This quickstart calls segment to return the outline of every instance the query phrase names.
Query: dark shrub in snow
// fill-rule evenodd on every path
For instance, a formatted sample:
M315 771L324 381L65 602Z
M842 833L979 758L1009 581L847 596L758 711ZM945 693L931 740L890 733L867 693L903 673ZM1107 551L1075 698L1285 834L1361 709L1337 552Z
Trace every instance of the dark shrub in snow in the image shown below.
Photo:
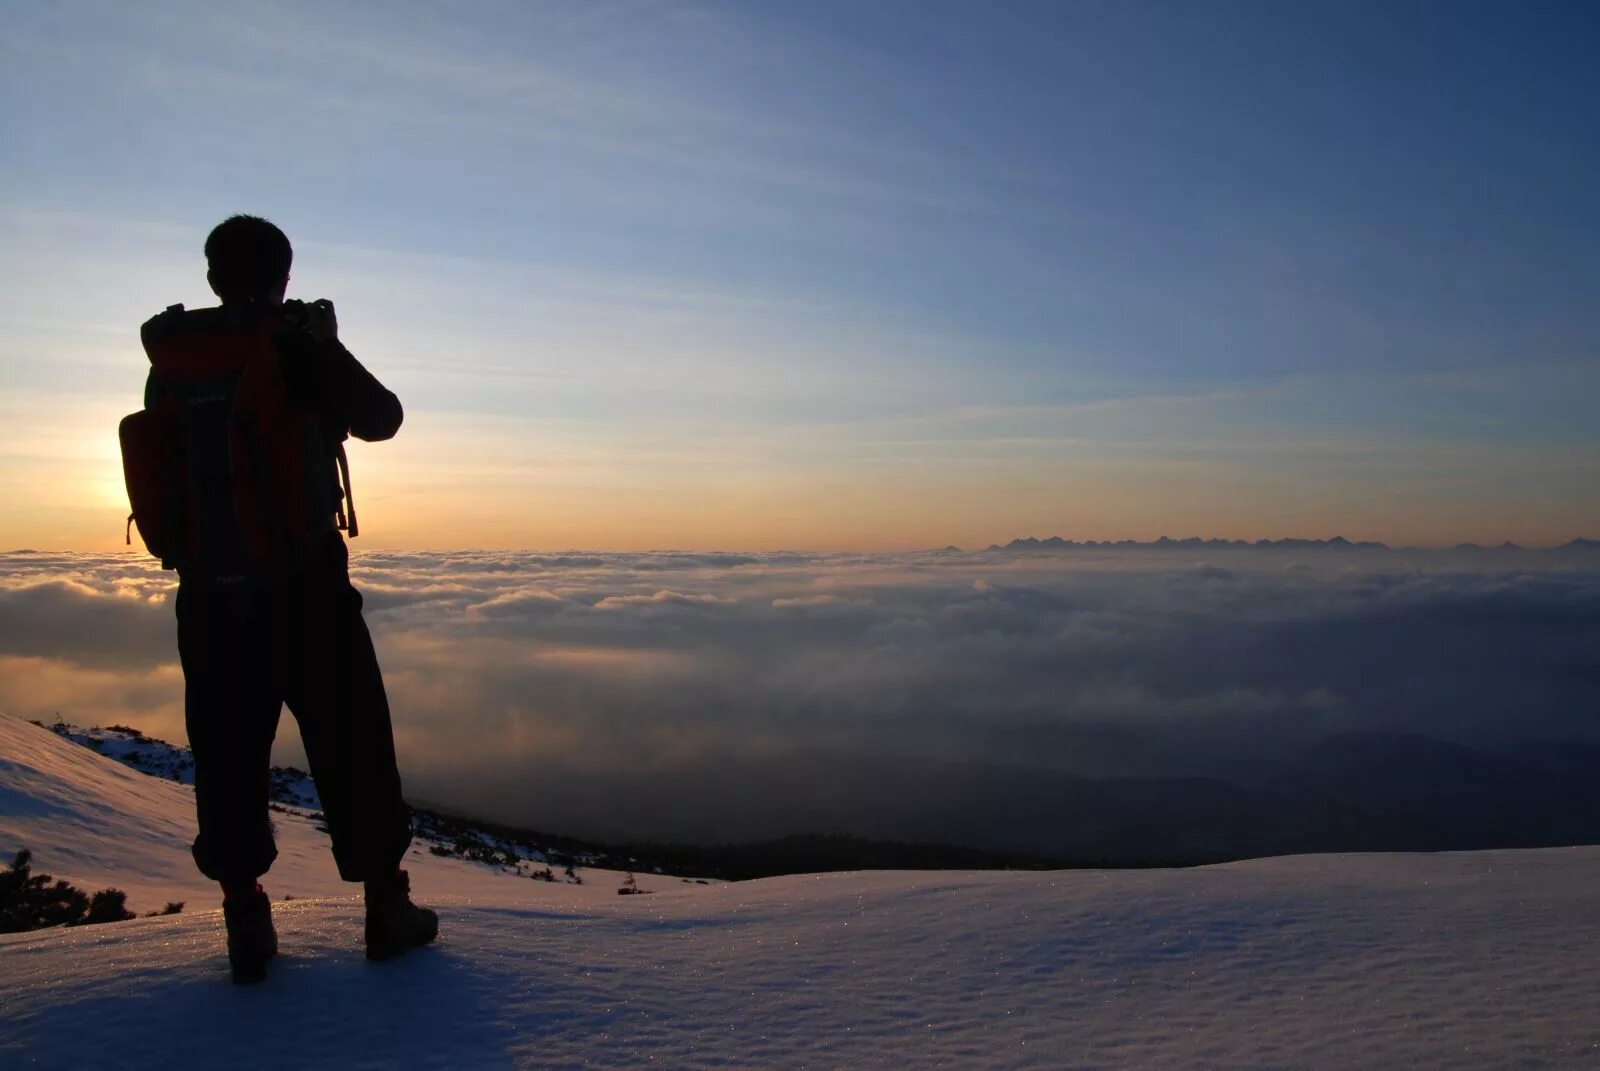
M112 888L98 891L91 896L64 881L52 880L52 875L31 873L31 852L23 850L18 852L7 869L0 873L0 933L12 933L59 925L75 925L127 920L136 917L125 909L125 892Z

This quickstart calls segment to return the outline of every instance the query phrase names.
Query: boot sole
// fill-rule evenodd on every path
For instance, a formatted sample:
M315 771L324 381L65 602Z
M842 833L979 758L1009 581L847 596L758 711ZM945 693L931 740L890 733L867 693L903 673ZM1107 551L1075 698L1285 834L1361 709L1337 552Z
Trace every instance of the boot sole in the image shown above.
M369 943L366 948L366 958L373 962L382 962L401 957L411 950L431 943L437 938L437 931L427 937L413 943L393 945L384 944L376 945Z
M236 962L230 957L229 963L233 983L237 985L251 985L258 984L266 978L270 961L277 956L278 952L275 937L272 946L257 960L246 962Z
M236 985L254 985L264 981L268 973L267 967L271 957L254 964L242 964L230 963L232 982Z

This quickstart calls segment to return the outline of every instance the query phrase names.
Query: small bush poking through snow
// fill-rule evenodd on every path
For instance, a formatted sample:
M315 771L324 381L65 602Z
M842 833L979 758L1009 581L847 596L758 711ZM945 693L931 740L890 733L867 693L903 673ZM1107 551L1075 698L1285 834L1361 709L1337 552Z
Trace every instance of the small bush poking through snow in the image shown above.
M114 888L103 889L90 895L64 881L53 880L50 874L31 874L31 851L20 850L6 871L0 873L0 933L15 933L53 926L90 924L128 920L136 917L125 908L126 893ZM177 913L183 906L170 903L165 914Z

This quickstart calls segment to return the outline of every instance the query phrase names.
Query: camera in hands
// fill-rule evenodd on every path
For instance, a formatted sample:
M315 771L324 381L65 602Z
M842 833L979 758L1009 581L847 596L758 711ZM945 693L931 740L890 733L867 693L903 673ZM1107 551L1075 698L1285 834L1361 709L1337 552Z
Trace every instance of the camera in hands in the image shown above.
M337 323L333 302L324 298L311 301L292 299L283 302L280 315L283 327L293 330L304 330L320 340L329 340L337 338Z

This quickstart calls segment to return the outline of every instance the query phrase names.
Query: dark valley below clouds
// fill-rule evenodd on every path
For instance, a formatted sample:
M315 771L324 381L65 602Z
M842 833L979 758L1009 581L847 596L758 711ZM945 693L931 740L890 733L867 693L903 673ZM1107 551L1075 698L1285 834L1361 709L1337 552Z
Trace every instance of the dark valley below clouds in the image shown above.
M809 832L952 844L1081 860L1172 862L1301 850L1439 848L1600 841L1600 552L1580 541L1558 550L1403 551L1319 543L1054 546L1043 540L1010 548L901 554L362 553L353 568L387 674L408 791L417 800L511 824L597 839L729 843ZM133 724L153 735L182 741L182 679L176 665L170 577L133 556L18 552L0 556L0 709L34 719ZM283 720L279 761L300 762L290 718Z

